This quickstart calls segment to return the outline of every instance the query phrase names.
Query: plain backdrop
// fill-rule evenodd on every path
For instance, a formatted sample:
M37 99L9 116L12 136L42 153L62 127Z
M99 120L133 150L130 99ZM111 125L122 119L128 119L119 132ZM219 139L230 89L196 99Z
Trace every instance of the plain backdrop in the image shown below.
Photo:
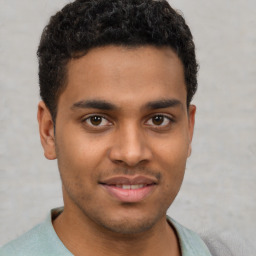
M249 243L256 244L256 97L256 0L170 0L171 5L182 12L194 35L200 67L198 92L194 100L197 110L196 124L192 155L188 162L185 178L181 191L168 213L181 223L198 232L212 231L218 234L225 232L236 234ZM39 98L36 52L42 30L51 15L69 1L63 0L0 0L0 169L0 245L18 236L45 218L50 209L62 205L61 186L56 161L49 161L44 158L39 139L36 117L37 105Z

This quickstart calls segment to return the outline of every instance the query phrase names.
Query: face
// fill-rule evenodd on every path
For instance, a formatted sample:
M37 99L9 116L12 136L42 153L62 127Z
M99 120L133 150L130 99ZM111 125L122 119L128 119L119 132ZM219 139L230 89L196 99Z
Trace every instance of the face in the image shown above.
M125 234L142 232L151 228L158 223L164 220L166 212L179 191L183 179L187 157L189 156L194 124L195 107L186 108L186 91L183 66L176 54L169 48L157 48L149 46L130 49L116 46L109 46L91 50L87 55L78 59L71 60L68 66L68 82L66 88L59 98L55 135L49 112L42 102L39 105L38 119L40 124L41 138L46 157L50 159L57 158L62 181L65 210L69 211L78 216L82 215L85 221L93 223L105 229Z

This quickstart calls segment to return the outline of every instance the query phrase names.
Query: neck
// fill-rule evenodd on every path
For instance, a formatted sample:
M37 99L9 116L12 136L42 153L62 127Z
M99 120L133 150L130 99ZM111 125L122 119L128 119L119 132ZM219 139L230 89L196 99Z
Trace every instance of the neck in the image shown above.
M110 231L102 227L90 220L87 220L84 216L82 212L80 217L75 213L66 209L54 220L53 225L56 232L61 240L70 252L77 256L84 255L90 255L101 256L110 255L114 256L116 255L121 256L130 255L149 256L153 255L164 256L168 255L173 256L181 256L177 237L174 230L167 222L165 216L149 230L135 234L122 234Z

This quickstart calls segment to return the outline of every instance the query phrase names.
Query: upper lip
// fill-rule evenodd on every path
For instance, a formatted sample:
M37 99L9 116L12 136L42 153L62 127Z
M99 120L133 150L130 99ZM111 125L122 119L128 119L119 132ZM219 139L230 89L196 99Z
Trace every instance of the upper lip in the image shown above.
M129 185L144 184L148 185L157 183L157 179L155 177L149 176L140 175L138 176L127 176L124 175L120 176L114 176L100 181L100 184L109 185L117 185L115 184L124 185Z

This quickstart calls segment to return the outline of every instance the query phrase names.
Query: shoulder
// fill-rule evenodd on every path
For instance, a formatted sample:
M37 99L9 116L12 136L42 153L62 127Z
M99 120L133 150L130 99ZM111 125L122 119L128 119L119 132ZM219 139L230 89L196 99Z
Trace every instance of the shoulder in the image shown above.
M60 240L57 235L52 225L50 213L46 220L29 231L16 239L8 243L1 248L0 249L0 256L36 256L34 255L41 256L57 256L61 255L72 256L72 255L66 248Z
M233 231L218 231L205 232L199 235L198 234L183 226L174 220L168 217L168 219L175 229L177 233L182 251L182 256L244 256L244 255L248 256L255 255L255 251L254 247L242 238L237 232Z
M207 245L213 256L217 255L230 256L242 256L246 255L248 256L255 255L255 248L253 248L253 245L249 243L251 242L245 240L237 231L233 230L231 231L224 230L222 231L215 231L205 232L202 234L202 238L205 242Z
M38 225L18 238L10 242L3 246L0 250L0 256L10 256L33 255L33 253L38 252L38 248L40 251L42 246L41 242L41 238L46 236L47 231L46 233L45 227L43 223Z
M212 256L212 255L209 250L205 243L199 235L193 231L183 226L176 221L170 218L170 217L166 217L170 223L174 228L176 230L180 245L182 253L182 255L187 256Z

